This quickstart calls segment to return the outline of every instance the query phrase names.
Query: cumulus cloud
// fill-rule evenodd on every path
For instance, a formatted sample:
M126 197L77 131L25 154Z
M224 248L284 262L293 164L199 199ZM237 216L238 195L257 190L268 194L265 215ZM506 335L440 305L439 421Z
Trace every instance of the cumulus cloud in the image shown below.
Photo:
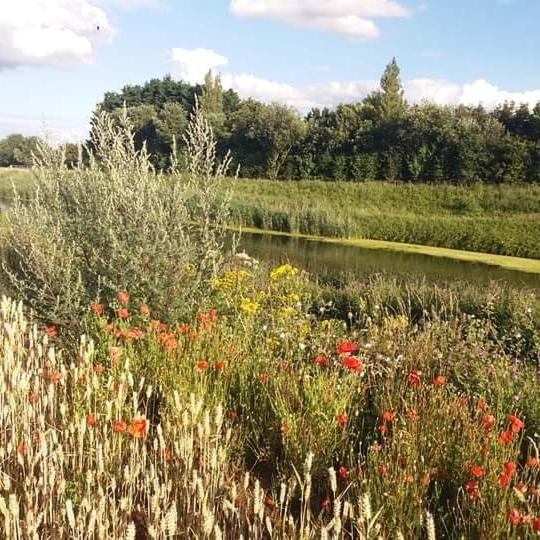
M202 83L206 74L210 69L214 70L220 66L226 65L229 62L227 58L210 49L204 49L202 48L194 49L174 48L169 51L170 60L181 78L186 81L192 84Z
M341 34L358 39L372 39L379 36L380 31L372 19L384 17L407 17L410 11L394 0L231 0L230 7L231 12L237 16L255 18L268 18L277 20L291 26L318 30Z
M0 20L0 67L12 67L20 65L52 65L61 66L90 61L95 47L108 42L114 37L115 31L105 11L87 0L17 0L3 4Z

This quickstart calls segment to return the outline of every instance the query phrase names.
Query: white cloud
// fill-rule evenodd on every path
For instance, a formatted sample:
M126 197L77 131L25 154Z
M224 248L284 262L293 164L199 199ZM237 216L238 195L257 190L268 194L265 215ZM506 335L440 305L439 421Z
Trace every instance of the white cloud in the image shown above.
M231 12L238 16L254 18L268 18L280 21L291 26L306 28L342 34L352 38L363 39L372 39L378 37L381 32L371 19L383 17L405 17L410 14L409 10L402 6L396 0L231 0L230 7Z
M95 47L108 42L114 37L115 31L105 11L86 0L17 0L3 5L0 20L0 67L24 65L65 65L90 61Z
M169 51L170 60L176 68L180 77L191 84L202 83L206 74L210 69L214 70L220 66L226 65L229 62L227 58L209 49L194 49L174 48Z
M37 116L9 115L4 115L0 114L0 139L12 133L18 133L28 136L38 135L39 136L45 136L53 142L82 142L88 138L89 132L90 118L68 118Z

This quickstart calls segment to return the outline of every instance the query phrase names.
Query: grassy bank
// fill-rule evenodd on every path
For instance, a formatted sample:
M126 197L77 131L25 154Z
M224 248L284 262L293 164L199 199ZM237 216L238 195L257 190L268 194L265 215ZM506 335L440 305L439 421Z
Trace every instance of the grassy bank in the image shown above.
M529 258L540 258L540 186L478 186L463 188L453 186L399 185L380 182L360 184L312 181L308 182L275 182L264 180L238 180L230 183L233 190L233 221L237 224L262 229L327 237L358 238L414 244Z
M233 192L231 223L266 230L333 238L377 240L524 258L540 259L540 186L498 186L478 185L467 187L444 185L393 184L384 182L354 183L311 181L279 181L239 179L225 183ZM31 197L33 188L31 172L22 170L0 169L0 200L7 201L13 199L13 184L22 198ZM437 254L435 249L428 254Z

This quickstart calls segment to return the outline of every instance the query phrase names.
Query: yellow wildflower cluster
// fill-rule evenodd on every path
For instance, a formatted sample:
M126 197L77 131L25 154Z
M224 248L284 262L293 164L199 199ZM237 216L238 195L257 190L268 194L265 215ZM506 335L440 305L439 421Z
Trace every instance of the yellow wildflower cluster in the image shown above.
M271 281L276 281L289 279L295 276L299 273L299 269L294 267L289 264L285 264L278 267L271 271L270 275Z
M227 272L221 277L216 277L212 282L213 287L218 290L225 291L237 291L246 289L251 283L253 276L251 273L245 270L232 270Z

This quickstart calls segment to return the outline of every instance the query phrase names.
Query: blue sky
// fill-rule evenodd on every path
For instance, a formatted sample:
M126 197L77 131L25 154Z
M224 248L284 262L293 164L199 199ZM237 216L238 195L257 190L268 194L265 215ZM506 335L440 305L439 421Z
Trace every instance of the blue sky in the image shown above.
M395 55L399 62L407 96L412 102L426 99L442 103L484 103L488 108L508 98L532 104L540 100L540 0L122 0L2 0L8 4L0 12L0 137L10 132L41 133L45 127L64 139L85 136L88 116L105 91L119 89L126 83L138 83L167 74L197 82L209 67L222 73L224 85L236 89L242 96L287 103L304 112L312 106L332 106L339 102L358 100L375 87L386 63Z

